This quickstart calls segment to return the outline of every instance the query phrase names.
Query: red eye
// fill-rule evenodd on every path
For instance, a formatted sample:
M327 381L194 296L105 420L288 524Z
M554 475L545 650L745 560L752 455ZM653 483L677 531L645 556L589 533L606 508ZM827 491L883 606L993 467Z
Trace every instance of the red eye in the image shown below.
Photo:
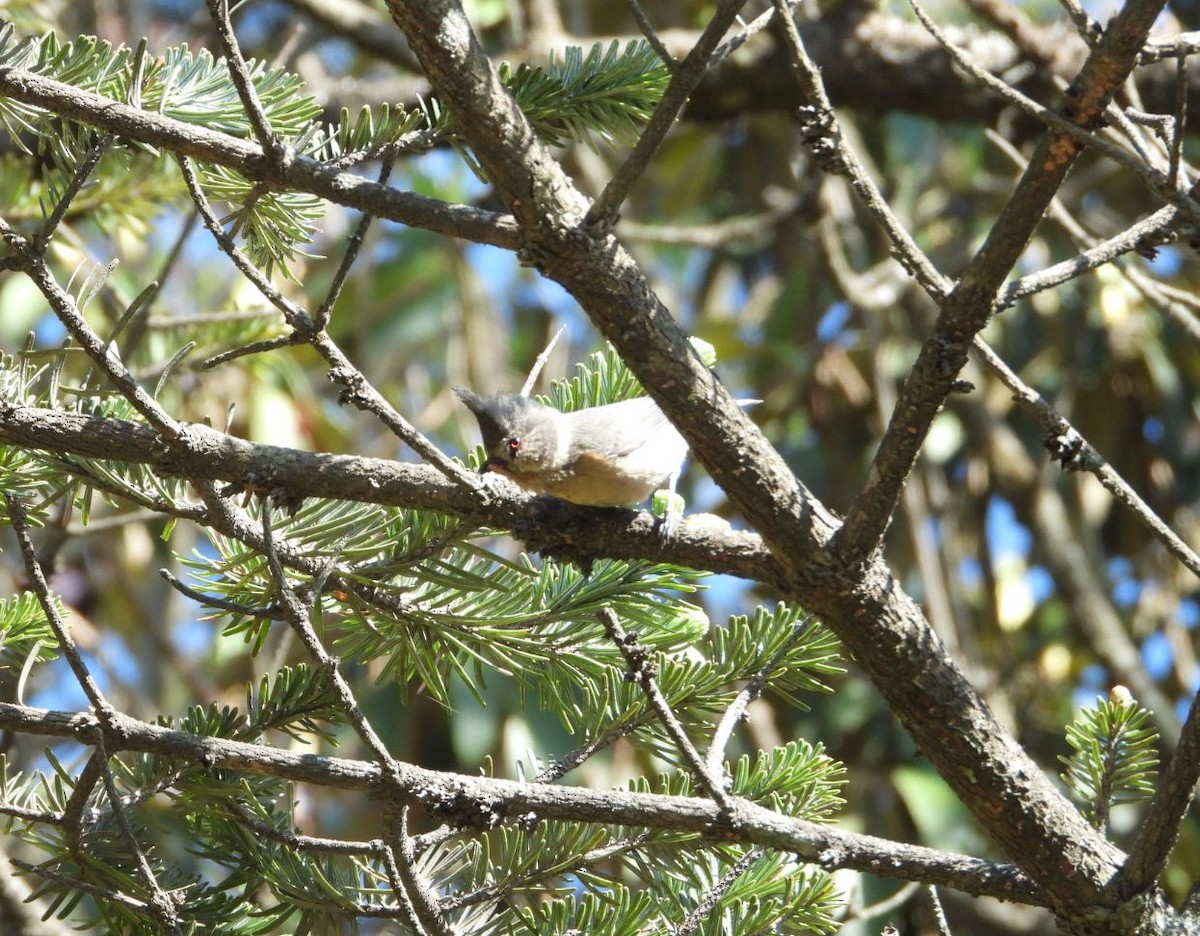
M519 437L511 437L506 440L506 447L510 455L515 456L520 448L521 444L521 441Z

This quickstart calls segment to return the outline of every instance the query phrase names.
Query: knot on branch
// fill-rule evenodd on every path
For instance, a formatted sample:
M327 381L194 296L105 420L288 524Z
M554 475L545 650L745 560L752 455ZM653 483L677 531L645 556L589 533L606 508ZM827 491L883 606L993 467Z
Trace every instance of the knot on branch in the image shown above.
M506 812L503 803L489 798L469 794L465 790L442 786L429 785L415 790L417 798L432 816L452 821L461 828L495 829L505 822Z
M797 111L802 141L809 150L814 160L823 171L832 174L842 174L846 171L839 145L839 133L833 112L812 105L803 105Z
M353 368L345 366L332 366L328 372L329 381L342 387L338 397L338 405L346 405L352 403L359 407L365 403L366 398L362 391L364 380L363 375Z
M1067 424L1049 432L1043 439L1043 444L1050 454L1051 460L1060 462L1065 470L1072 471L1085 470L1083 455L1085 446L1083 437L1072 427Z

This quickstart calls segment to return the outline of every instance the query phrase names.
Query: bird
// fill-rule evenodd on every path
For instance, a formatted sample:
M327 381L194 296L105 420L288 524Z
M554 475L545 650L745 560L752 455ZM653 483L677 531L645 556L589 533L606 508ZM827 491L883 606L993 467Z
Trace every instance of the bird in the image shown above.
M528 490L585 506L630 506L642 503L659 489L666 488L673 494L689 446L655 402L646 396L564 413L526 396L511 394L485 396L457 387L455 393L477 418L487 457L480 470L497 472Z

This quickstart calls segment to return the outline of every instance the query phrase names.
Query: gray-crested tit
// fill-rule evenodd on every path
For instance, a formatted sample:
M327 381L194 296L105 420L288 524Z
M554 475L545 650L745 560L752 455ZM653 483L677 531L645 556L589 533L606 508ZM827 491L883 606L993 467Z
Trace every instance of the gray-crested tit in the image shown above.
M645 397L564 413L521 395L480 396L466 389L455 389L458 396L478 419L487 457L481 471L492 470L505 475L527 490L560 498L578 504L600 506L623 506L641 503L659 488L666 487L673 491L689 446L652 399Z

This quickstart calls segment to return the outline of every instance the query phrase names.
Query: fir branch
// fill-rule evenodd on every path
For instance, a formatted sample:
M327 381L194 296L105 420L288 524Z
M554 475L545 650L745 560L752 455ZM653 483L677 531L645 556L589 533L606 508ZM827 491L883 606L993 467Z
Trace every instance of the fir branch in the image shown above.
M705 791L727 813L731 806L723 775L710 773L700 754L675 715L657 683L657 669L636 635L626 632L611 607L606 606L598 613L607 635L619 648L628 667L626 677L640 686L683 759Z
M498 71L501 82L507 87L541 139L553 145L561 145L570 140L598 149L601 144L630 146L635 143L667 85L670 73L647 41L630 41L622 51L619 42L614 40L605 52L601 43L594 44L585 58L581 47L567 46L560 63L553 52L545 67L523 63L514 70L505 62Z
M461 205L455 205L370 182L302 154L281 168L273 169L258 146L245 139L130 106L19 67L0 68L0 119L40 115L47 112L67 117L152 150L164 149L208 163L233 168L247 178L317 195L329 201L366 211L374 215L444 234L510 248L517 247L515 223L508 216Z
M37 662L48 662L58 657L53 647L54 634L35 594L25 591L8 600L0 600L0 659L8 666L20 665L30 653L34 655ZM65 618L69 613L56 594L49 596L59 615Z
M266 163L264 176L247 182L247 173L222 159L200 167L205 186L231 206L232 231L244 238L248 255L265 271L294 259L310 241L323 210L311 191L263 191L261 184L292 172L293 155L281 162L275 149L339 166L428 147L440 139L459 139L435 100L416 110L383 107L378 118L363 110L352 123L345 111L339 124L327 128L318 123L321 110L298 77L260 62L243 61L228 30L224 33L235 70L203 49L194 55L185 45L167 49L144 69L140 52L88 37L64 44L53 34L16 41L11 24L0 31L0 63L131 107L133 113L152 114L257 143ZM637 40L621 50L615 41L604 54L599 43L585 57L578 47L567 48L561 63L553 55L545 68L523 65L504 78L544 138L562 143L571 138L595 147L601 141L632 144L665 86L667 72L647 42ZM31 136L53 142L56 161L61 167L79 164L91 143L90 134L66 133L58 116L12 94L0 96L0 123L18 143ZM176 180L172 184L141 188L144 196L176 204L182 193ZM144 135L109 132L151 154L156 152Z
M1083 709L1066 731L1067 741L1075 752L1071 757L1059 756L1067 768L1062 777L1096 829L1106 831L1111 808L1117 803L1137 801L1148 797L1155 791L1151 778L1157 773L1158 759L1156 748L1158 733L1151 723L1151 713L1136 703L1124 687L1115 687L1107 700L1098 700L1096 707Z
M720 815L716 806L706 799L643 793L599 791L440 772L397 761L399 774L391 795L418 800L440 814L474 811L475 820L486 818L479 810L486 810L499 821L532 813L543 819L616 822L623 825L699 834L711 828ZM1011 866L847 832L789 817L738 799L736 824L726 832L733 840L776 848L829 867L850 867L890 878L913 879L1023 902L1041 899L1029 880ZM375 763L328 757L224 739L204 737L153 725L116 713L114 734L124 751L139 751L191 761L209 769L218 768L342 789L381 793L382 769ZM0 703L0 727L30 733L86 740L98 723L90 713L57 712Z

